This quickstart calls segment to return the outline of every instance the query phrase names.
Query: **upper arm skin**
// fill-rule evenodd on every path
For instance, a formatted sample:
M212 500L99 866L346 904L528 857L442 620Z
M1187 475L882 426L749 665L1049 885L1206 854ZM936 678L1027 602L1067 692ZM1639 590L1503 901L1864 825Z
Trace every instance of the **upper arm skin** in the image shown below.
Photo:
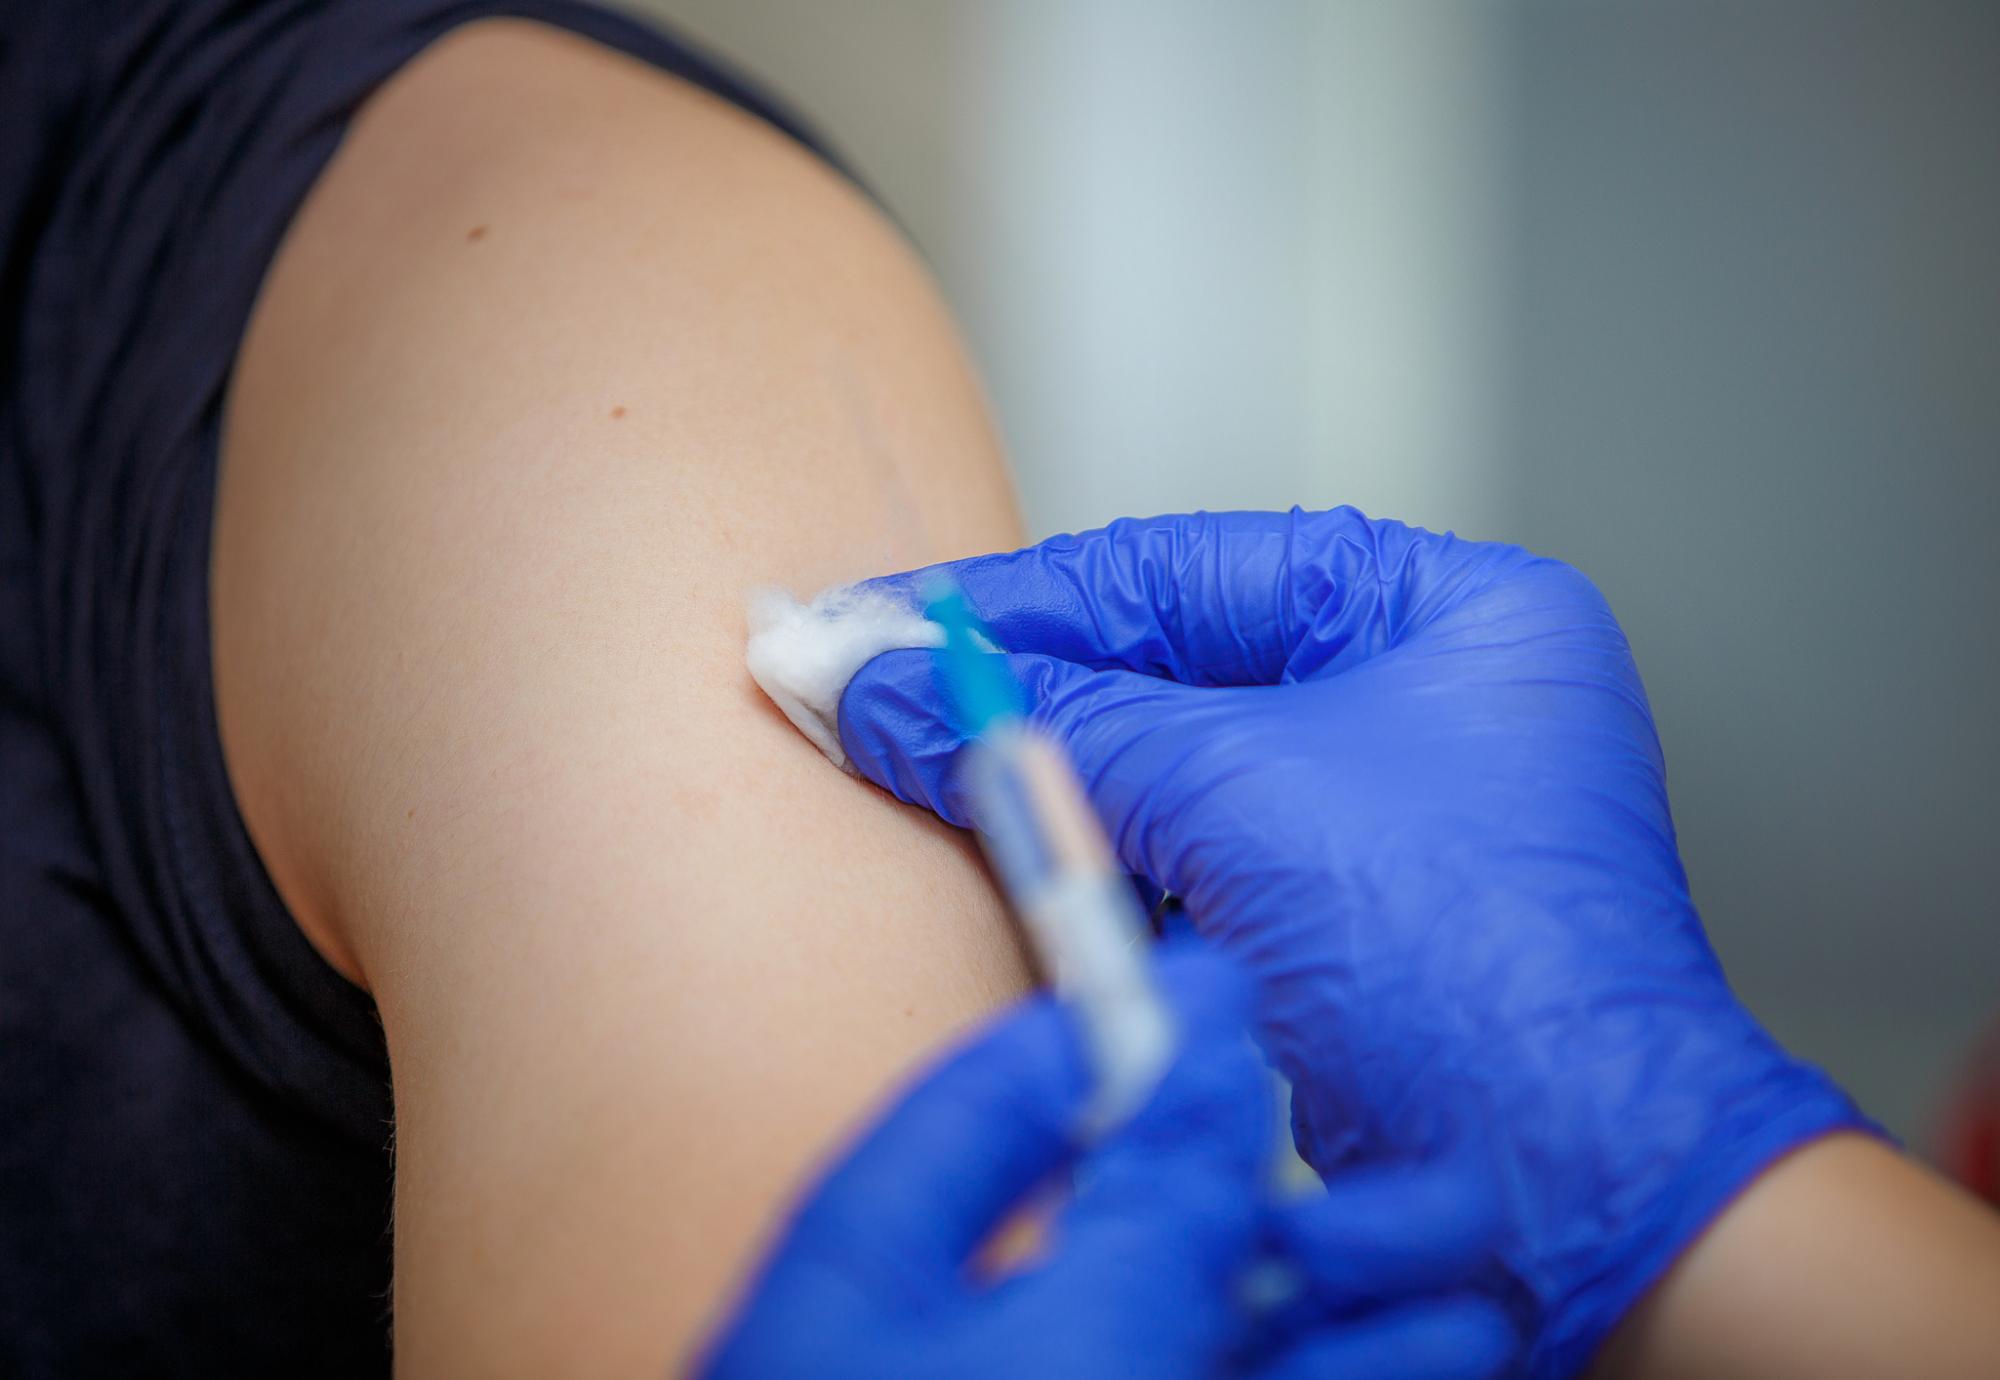
M810 587L1019 542L1004 466L950 327L914 257L863 198L783 136L705 93L570 36L501 20L458 30L374 97L293 225L259 301L231 393L212 573L217 697L226 755L253 838L308 937L376 994L389 1038L397 1109L395 1337L403 1374L654 1374L695 1335L805 1166L922 1051L1023 987L1023 959L965 839L830 767L761 700L741 667L743 593L755 582Z

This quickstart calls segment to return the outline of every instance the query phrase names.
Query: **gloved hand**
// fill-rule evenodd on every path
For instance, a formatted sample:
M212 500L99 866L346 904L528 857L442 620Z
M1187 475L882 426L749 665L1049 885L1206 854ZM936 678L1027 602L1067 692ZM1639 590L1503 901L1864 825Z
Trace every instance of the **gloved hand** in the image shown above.
M1625 638L1597 590L1574 569L1509 546L1465 542L1342 510L1133 519L1024 550L869 583L916 597L942 573L955 580L1011 659L1038 722L1067 744L1126 867L1182 897L1196 927L1263 978L1258 1035L1295 1088L1295 1133L1304 1156L1325 1174L1356 1162L1426 1156L1446 1126L1469 1127L1491 1142L1503 1163L1506 1264L1541 1308L1532 1372L1566 1376L1582 1366L1617 1320L1729 1199L1786 1149L1861 1118L1831 1082L1781 1051L1732 996L1701 928L1677 853L1657 735ZM959 742L925 652L890 652L850 682L841 704L841 739L857 768L901 797L972 826L954 771Z
M1357 1176L1316 1201L1277 1211L1259 1202L1271 1119L1267 1083L1243 1032L1249 983L1214 954L1161 965L1162 985L1181 1025L1182 1051L1148 1105L1080 1160L1081 1194L1059 1221L1048 1257L1007 1279L978 1280L966 1262L1023 1196L1077 1159L1071 1134L1087 1091L1079 1041L1065 1014L1046 1000L1032 1000L916 1086L810 1194L700 1370L719 1380L862 1377L1166 1378L1253 1374L1277 1380L1489 1377L1507 1361L1517 1342L1505 1318L1489 1305L1450 1290L1488 1261L1494 1217L1490 1183L1469 1172ZM1277 1337L1257 1334L1235 1302L1238 1281L1260 1243L1283 1250L1309 1285ZM1405 1302L1367 1309L1388 1296Z

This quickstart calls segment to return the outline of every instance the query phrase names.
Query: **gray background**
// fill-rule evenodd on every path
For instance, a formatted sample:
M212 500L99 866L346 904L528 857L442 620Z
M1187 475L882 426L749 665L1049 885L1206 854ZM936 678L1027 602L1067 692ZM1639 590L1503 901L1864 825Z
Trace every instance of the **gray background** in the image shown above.
M1684 854L1704 913L1738 989L1784 1040L1827 1065L1891 1126L1922 1144L1957 1060L2000 998L1994 831L2000 731L1991 708L2000 649L2000 4L1575 2L1103 0L630 0L715 45L789 94L849 152L929 255L987 376L1037 535L1143 510L1344 503L1474 535L1507 537L1578 562L1607 589L1635 644L1664 736Z

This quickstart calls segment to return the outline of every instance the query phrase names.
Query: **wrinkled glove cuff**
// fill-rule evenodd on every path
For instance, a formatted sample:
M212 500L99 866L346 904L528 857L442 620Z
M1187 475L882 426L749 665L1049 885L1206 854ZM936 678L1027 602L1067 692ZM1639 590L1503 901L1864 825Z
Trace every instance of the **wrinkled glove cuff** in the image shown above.
M1583 1373L1612 1331L1696 1241L1762 1174L1788 1155L1825 1136L1845 1131L1893 1140L1820 1070L1790 1060L1762 1097L1726 1116L1656 1196L1653 1217L1629 1230L1629 1245L1608 1269L1579 1283L1550 1303L1525 1371L1537 1380L1557 1380Z

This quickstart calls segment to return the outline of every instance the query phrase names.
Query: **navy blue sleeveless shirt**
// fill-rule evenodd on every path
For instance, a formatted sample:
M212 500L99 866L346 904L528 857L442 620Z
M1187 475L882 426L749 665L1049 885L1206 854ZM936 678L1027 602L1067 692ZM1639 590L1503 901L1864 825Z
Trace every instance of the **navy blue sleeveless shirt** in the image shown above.
M289 219L369 92L453 25L501 13L557 24L696 81L810 143L793 120L713 62L650 30L565 0L5 0L0 5L0 1376L384 1374L388 1369L391 1096L384 1039L372 1004L307 945L264 873L238 814L223 767L211 694L207 604L209 540L222 396L257 288Z

